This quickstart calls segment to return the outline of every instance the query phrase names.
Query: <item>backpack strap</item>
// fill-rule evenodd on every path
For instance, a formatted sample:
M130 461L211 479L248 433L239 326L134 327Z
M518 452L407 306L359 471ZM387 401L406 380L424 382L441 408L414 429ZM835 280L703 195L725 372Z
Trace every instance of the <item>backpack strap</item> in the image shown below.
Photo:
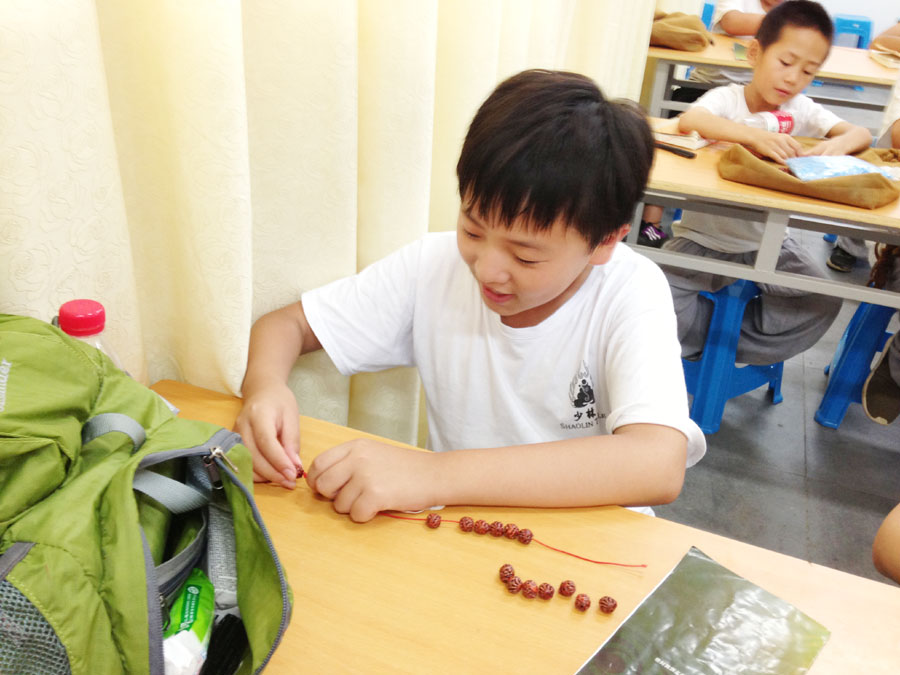
M100 436L110 432L117 431L125 434L131 438L135 452L141 447L146 439L146 433L142 425L132 418L124 414L118 413L101 413L87 420L82 429L82 446L86 444Z
M185 513L209 504L209 496L181 482L142 468L135 473L133 484L134 489L154 499L173 513Z

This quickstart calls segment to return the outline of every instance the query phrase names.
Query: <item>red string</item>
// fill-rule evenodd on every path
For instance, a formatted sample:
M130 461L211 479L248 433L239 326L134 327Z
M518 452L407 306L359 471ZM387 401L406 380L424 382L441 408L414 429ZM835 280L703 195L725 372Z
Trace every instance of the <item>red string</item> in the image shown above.
M632 568L646 568L647 564L628 564L615 562L594 560L551 546L533 537L532 541L554 551L562 553L584 561L596 564L618 566ZM402 520L415 521L426 521L428 518L403 516L381 512L380 515ZM456 520L442 519L441 522L456 523L460 522Z

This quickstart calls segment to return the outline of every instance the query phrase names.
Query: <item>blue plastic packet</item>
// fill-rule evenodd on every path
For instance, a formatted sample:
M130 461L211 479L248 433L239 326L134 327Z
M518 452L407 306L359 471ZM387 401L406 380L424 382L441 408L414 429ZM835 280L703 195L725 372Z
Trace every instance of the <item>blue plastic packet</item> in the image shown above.
M880 173L890 180L898 180L895 172L886 167L880 167L859 158L848 155L839 156L811 156L791 158L786 159L787 165L793 175L803 181L808 181L841 176L856 175L871 173Z

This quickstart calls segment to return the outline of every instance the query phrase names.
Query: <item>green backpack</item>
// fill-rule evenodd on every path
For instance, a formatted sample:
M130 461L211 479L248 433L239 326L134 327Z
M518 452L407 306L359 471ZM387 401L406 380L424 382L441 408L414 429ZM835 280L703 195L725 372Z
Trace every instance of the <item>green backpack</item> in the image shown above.
M252 463L237 434L207 423L177 418L163 399L122 372L103 353L44 322L26 317L0 315L0 673L54 675L58 673L91 674L141 673L164 674L163 637L171 605L194 568L202 568L215 587L216 622L229 616L228 624L243 623L247 643L238 656L240 667L219 672L259 672L267 664L287 627L291 611L291 593L274 548L252 497Z

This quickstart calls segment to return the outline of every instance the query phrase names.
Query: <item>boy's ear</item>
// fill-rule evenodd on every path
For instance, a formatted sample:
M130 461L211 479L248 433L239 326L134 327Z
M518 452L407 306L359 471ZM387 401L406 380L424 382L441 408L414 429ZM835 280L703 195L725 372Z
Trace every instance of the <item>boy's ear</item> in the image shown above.
M755 68L762 51L760 43L754 37L751 41L748 47L747 54L747 61Z
M596 247L592 253L589 263L593 265L599 265L607 263L610 259L614 250L616 244L623 240L631 230L631 223L626 223L618 228Z

